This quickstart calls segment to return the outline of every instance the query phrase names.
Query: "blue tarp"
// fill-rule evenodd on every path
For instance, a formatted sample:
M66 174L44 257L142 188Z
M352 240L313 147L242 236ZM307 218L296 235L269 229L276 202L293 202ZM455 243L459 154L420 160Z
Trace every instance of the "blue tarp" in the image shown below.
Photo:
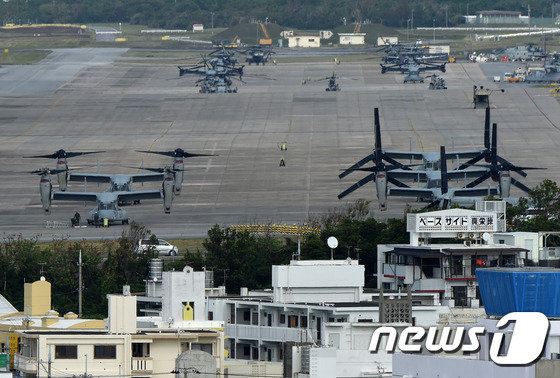
M537 268L519 269L506 269L501 270L489 269L479 269L475 271L484 307L487 314L502 316L512 312L540 312L549 317L560 317L560 269L542 269Z

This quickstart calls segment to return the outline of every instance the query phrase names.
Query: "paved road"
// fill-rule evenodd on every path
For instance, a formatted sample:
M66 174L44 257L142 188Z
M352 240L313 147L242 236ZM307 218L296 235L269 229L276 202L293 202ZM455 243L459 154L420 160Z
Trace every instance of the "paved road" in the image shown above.
M44 220L67 221L77 209L84 215L93 205L54 203L52 216L42 215L38 191L38 176L15 174L11 171L30 171L55 162L20 158L25 155L51 153L60 148L79 150L108 150L101 157L101 172L134 173L127 166L161 166L170 162L167 157L133 152L142 149L165 150L181 147L190 152L213 153L218 157L187 159L187 166L201 169L187 172L182 194L175 198L172 214L163 214L161 203L145 201L142 205L127 208L130 217L162 236L201 236L214 223L222 225L256 223L299 223L347 202L337 200L336 195L365 175L356 172L339 181L338 172L371 152L374 140L372 122L373 106L380 106L384 148L408 150L411 140L414 149L437 151L442 144L460 149L479 149L482 144L484 111L472 109L472 84L496 88L477 64L452 64L445 75L449 90L429 92L427 83L402 85L402 75L380 73L378 63L342 64L335 69L341 76L352 80L341 80L342 92L325 93L323 81L302 87L303 77L320 78L332 73L333 64L318 63L247 67L246 84L240 85L238 94L199 94L192 78L177 79L176 67L120 64L87 65L79 74L56 90L39 96L3 97L0 126L4 132L0 138L0 178L0 232L7 234L22 233L27 236L110 237L121 234L121 225L105 229L74 229L54 231L43 228ZM548 171L531 171L524 182L531 187L545 178L558 178L560 171L560 105L542 88L514 87L502 94L492 95L493 121L499 124L499 154L518 164L547 167ZM374 185L365 185L346 199L350 201L359 198L372 199L375 217L402 216L405 200L390 198L388 212L377 212ZM71 166L96 166L97 155L71 159ZM278 150L278 142L287 141L288 151ZM103 191L104 186L88 185L88 190ZM287 167L278 167L281 157L286 159ZM73 185L71 190L83 190L82 185ZM158 184L146 184L143 188L157 188Z
M32 96L41 95L53 91L58 87L74 77L81 70L88 67L107 64L113 61L117 57L124 53L128 49L116 48L74 48L70 49L55 49L47 57L37 64L17 66L0 66L0 96Z

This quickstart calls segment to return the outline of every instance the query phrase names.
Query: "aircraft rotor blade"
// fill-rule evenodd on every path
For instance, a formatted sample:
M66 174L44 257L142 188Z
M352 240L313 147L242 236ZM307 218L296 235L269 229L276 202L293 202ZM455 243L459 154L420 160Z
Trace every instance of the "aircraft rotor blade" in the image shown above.
M370 154L356 163L340 174L339 173L339 178L341 179L345 177L349 174L357 169L362 167L362 166L370 161L373 161L375 157L374 154Z
M440 152L441 180L441 188L442 194L446 194L447 193L449 188L448 185L447 164L446 156L445 151L445 146L441 146L440 148Z
M469 188L470 188L474 187L488 179L492 177L492 173L489 171L481 176L475 180L469 183L464 187Z
M486 110L485 117L484 136L484 146L486 150L490 150L490 107L487 107Z
M392 183L398 187L409 187L409 186L398 180L390 176L389 172L387 175L387 181L391 183Z
M474 165L478 162L483 159L485 155L482 153L459 166L458 170L463 170L469 167Z
M341 199L359 188L367 183L371 181L375 181L375 178L376 174L372 173L359 181L338 195L338 199Z
M512 177L511 179L511 183L520 189L524 191L529 194L533 193L532 192L532 190L528 187L522 183Z

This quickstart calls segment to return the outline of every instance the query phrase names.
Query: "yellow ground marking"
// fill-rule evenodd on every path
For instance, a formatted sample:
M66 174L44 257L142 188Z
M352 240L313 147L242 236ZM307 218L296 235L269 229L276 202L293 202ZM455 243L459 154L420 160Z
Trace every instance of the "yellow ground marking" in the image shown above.
M55 91L59 89L74 79L85 67L83 67L77 71L72 77L61 84L55 89Z
M167 134L173 126L174 125L174 121L172 121L164 132L158 137L154 140L150 146L147 151L151 151L153 147L156 142ZM137 171L138 174L140 171L140 167Z
M412 130L416 136L418 140L421 147L422 152L424 152L424 149L422 141L420 136L416 131L413 126L411 119L409 119L409 123Z

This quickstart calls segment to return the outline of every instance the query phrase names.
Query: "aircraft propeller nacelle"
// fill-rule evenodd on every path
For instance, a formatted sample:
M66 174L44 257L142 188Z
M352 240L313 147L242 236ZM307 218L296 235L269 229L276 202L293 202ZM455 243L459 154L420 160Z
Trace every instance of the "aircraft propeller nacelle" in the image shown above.
M57 162L57 177L59 188L59 190L64 191L67 189L67 183L68 169L67 162L66 158L59 158Z
M52 187L50 176L50 174L46 174L41 176L40 183L40 188L41 200L43 209L46 214L50 214L51 201Z
M175 181L173 173L169 172L164 175L162 187L163 191L163 200L164 212L168 214L171 212L171 208L174 195L174 186L175 188L174 181Z
M500 193L502 198L509 198L510 196L511 182L511 178L510 171L501 171L499 174L499 179Z
M175 194L180 194L182 186L183 178L183 173L184 167L183 158L182 156L180 157L176 157L174 158L173 169L175 172L174 177L175 185Z
M377 196L379 205L381 211L385 211L387 208L387 172L378 172L375 179L377 192Z

